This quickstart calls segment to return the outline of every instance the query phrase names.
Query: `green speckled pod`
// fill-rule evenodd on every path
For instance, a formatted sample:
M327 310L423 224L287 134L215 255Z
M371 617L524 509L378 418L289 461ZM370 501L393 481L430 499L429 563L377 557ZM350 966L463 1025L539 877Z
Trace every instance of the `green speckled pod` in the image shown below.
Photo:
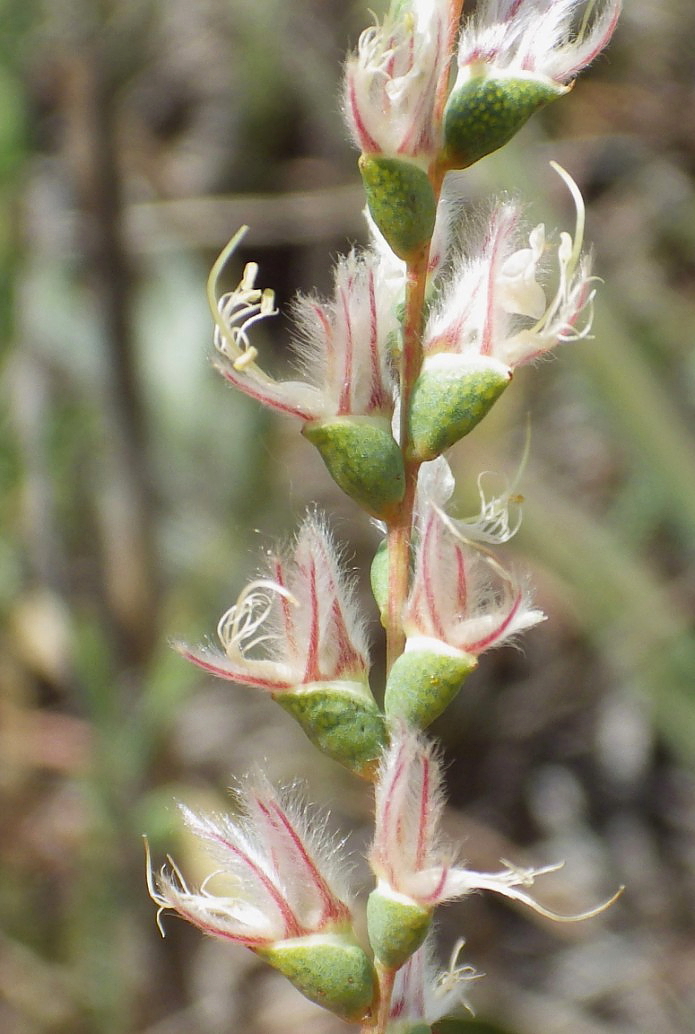
M412 458L422 461L432 460L444 452L472 430L483 418L510 382L511 374L508 368L494 360L476 369L464 364L458 356L436 356L431 364L426 363L414 386L411 398L409 417L410 447ZM440 358L445 361L437 363Z
M367 904L367 919L369 939L376 958L381 964L390 969L399 969L423 943L430 928L433 910L425 909L416 904L396 899L383 893L377 888L370 894Z
M386 538L380 544L373 559L370 572L371 587L373 595L379 609L381 622L384 627L388 604L388 552Z
M480 77L471 79L453 91L449 98L444 114L445 161L449 169L465 168L504 145L516 134L535 111L567 91L566 87L532 78L508 78Z
M386 686L384 707L388 719L402 718L410 725L425 729L439 716L457 695L465 679L477 666L477 659L472 655L464 653L451 655L424 648L408 650L397 658L389 674Z
M405 481L402 454L391 433L389 422L385 418L365 417L337 417L305 424L303 433L318 449L330 474L342 490L370 514L381 519L388 519L404 495Z
M297 720L308 737L321 751L363 778L371 779L387 739L385 720L369 690L359 684L345 681L319 685L310 685L274 694L274 699Z
M372 964L365 953L350 936L333 934L313 936L281 942L268 949L257 950L257 954L284 975L305 997L349 1022L359 1023L368 1012L375 996L375 976Z
M436 204L433 190L426 172L418 166L396 159L362 155L359 164L370 212L376 224L395 254L404 261L412 260L433 235L436 213Z

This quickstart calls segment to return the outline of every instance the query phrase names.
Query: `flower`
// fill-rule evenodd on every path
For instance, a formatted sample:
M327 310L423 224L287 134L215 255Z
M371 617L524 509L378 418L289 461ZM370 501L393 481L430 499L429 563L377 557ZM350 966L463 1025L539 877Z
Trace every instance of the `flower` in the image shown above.
M523 496L517 491L530 451L530 433L527 428L526 441L520 463L512 481L490 470L482 471L477 478L477 484L480 508L476 516L464 518L453 518L448 513L446 507L454 491L455 482L447 460L443 457L422 465L419 472L418 492L422 508L431 505L437 509L444 523L459 540L490 545L501 545L512 539L521 526ZM502 487L497 496L486 490L486 485L493 479Z
M356 53L349 58L346 67L344 95L346 119L353 138L364 154L388 156L416 160L426 166L439 150L441 129L435 116L437 86L448 65L451 34L448 0L393 0L382 24L375 24L361 34Z
M592 0L586 7L578 30L574 30L577 12L582 6L581 0L483 0L477 7L475 15L465 24L460 36L457 56L458 76L453 92L471 78L485 76L497 78L523 78L544 80L560 89L592 62L610 41L620 14L623 0Z
M568 232L562 232L556 250L557 286L549 300L538 278L542 260L547 250L544 225L539 223L529 234L527 247L517 247L521 209L514 202L501 202L493 212L478 255L461 257L426 325L424 345L424 371L454 367L463 372L489 366L507 373L547 352L557 345L586 338L591 330L593 293L590 257L581 255L584 226L584 207L580 192L571 177L555 163L550 163L568 186L575 204L576 220L574 238Z
M244 588L235 604L219 619L218 634L223 650L205 644L196 650L181 643L173 644L182 656L207 672L224 679L265 689L300 725L308 737L321 751L363 778L370 778L387 735L384 719L369 688L369 658L365 628L355 603L353 587L342 569L338 552L325 523L315 514L308 515L300 529L292 551L269 554L269 576L256 579Z
M456 863L454 849L443 843L440 826L444 806L442 764L432 743L403 723L394 729L390 746L384 755L377 782L375 796L376 806L375 835L369 859L378 882L377 889L384 898L392 898L404 904L409 901L423 909L432 910L440 903L462 898L477 890L487 890L524 904L544 917L559 921L572 922L595 916L605 909L618 895L598 907L574 916L557 915L537 901L528 891L538 876L557 870L561 865L552 865L538 869L521 868L503 861L503 868L494 873L478 872Z
M256 949L288 939L350 928L350 913L335 857L338 846L325 836L325 824L306 812L290 794L276 792L260 773L242 787L237 795L240 811L237 816L198 816L185 806L180 807L188 830L204 843L219 865L196 891L190 889L174 862L154 876L148 855L148 888L160 912L170 909L206 933ZM224 885L219 895L210 891L207 885L223 876Z
M442 510L447 497L446 489L432 487L432 478L438 475L430 470L436 464L427 464L424 469L418 493L418 534L412 583L405 610L403 624L407 637L406 652L427 650L436 653L464 653L476 657L487 649L499 645L544 620L544 613L532 607L529 592L515 576L503 568L478 542L491 534L486 529L488 520L500 520L502 531L509 531L508 520L501 513L503 504L493 499L490 516L482 511L479 532L477 524L472 526L470 538L464 537L467 524L454 521Z
M339 259L334 274L334 297L332 303L301 296L295 301L294 314L299 324L300 339L295 345L307 380L276 381L258 365L258 350L250 343L249 329L261 319L277 314L272 290L255 288L258 267L254 262L246 265L241 282L234 290L216 299L217 285L222 269L246 232L245 226L236 234L214 264L208 282L208 297L215 324L216 369L235 387L265 405L309 423L332 416L390 414L393 406L393 384L388 359L388 341L399 329L396 313L397 286L381 274L381 258L374 252L352 253Z
M313 297L299 296L295 301L293 314L301 335L296 346L305 370L322 385L324 416L390 415L393 409L394 383L389 363L390 347L400 331L396 308L402 293L402 283L394 279L390 261L376 251L366 251L360 254L353 251L338 260L334 276L334 300L326 304Z
M183 806L181 810L189 830L208 847L220 866L210 873L198 890L191 890L173 861L155 876L147 850L147 876L149 893L159 909L157 920L162 932L161 913L170 909L209 935L246 946L287 977L307 998L349 1021L356 1022L369 1014L376 990L373 964L355 940L337 853L341 845L326 836L324 819L312 814L287 792L276 792L260 773L241 787L238 795L239 815L199 817ZM218 894L207 889L213 880L223 881Z
M457 58L458 72L444 112L444 146L441 163L445 169L465 168L506 144L522 127L534 112L568 91L575 75L593 60L611 39L621 8L621 0L602 0L597 14L597 0L590 0L578 30L573 29L579 0L481 0L474 15L465 24L460 36Z
M472 966L458 964L458 960L464 941L459 939L452 952L448 969L439 972L435 966L432 938L428 938L396 974L387 1030L388 1034L406 1034L421 1029L418 1025L430 1026L461 1007L471 1011L467 998L467 986L480 976Z
M325 685L337 681L366 683L369 662L366 634L354 598L353 588L342 569L335 543L323 520L313 512L304 519L291 552L268 554L268 576L256 579L243 589L236 602L220 619L217 631L223 650L205 645L196 651L181 643L174 644L180 653L199 667L221 678L258 687L276 693L311 684Z

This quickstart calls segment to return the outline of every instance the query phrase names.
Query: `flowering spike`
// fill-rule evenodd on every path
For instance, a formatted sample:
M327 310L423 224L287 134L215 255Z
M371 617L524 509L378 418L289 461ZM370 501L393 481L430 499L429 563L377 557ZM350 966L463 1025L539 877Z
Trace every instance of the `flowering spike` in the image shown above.
M557 915L531 895L534 879L556 867L525 869L503 861L497 873L468 870L440 835L445 804L441 758L422 732L451 702L483 653L543 620L521 580L503 568L488 547L507 541L520 525L516 480L490 499L479 477L480 511L474 519L453 519L447 509L456 486L443 453L477 426L507 387L517 366L590 333L594 292L590 258L583 256L584 206L578 187L564 170L552 163L575 202L575 231L547 239L543 223L522 234L520 205L505 200L494 205L477 246L464 250L460 233L461 192L447 172L470 165L509 140L535 110L571 89L575 75L599 54L613 32L622 0L478 0L459 33L462 0L390 0L384 18L363 33L345 68L344 106L365 190L371 246L337 260L330 299L299 295L293 304L299 379L277 380L264 372L255 335L259 321L277 314L273 290L257 288L258 265L249 261L236 288L218 298L222 270L247 230L242 227L214 263L208 283L217 367L227 381L264 405L298 419L337 485L380 524L385 537L371 564L372 589L387 636L384 714L370 693L367 633L356 606L356 593L324 522L313 513L304 521L290 549L269 553L265 570L245 587L217 624L220 647L176 648L199 668L224 679L262 688L295 719L316 747L375 785L375 829L369 860L376 882L365 907L372 959L356 941L347 892L338 877L338 846L325 838L323 821L285 793L275 792L260 773L242 784L234 817L198 816L182 808L188 830L215 855L216 867L195 890L171 859L155 876L147 851L147 880L161 932L163 911L172 910L208 934L246 946L288 978L309 1000L378 1034L453 1034L464 1029L453 1013L467 1005L463 989L477 974L459 962L460 941L444 974L432 966L432 922L436 906L485 889L552 919L570 923L597 915L616 899L577 915ZM454 88L451 63L457 48Z

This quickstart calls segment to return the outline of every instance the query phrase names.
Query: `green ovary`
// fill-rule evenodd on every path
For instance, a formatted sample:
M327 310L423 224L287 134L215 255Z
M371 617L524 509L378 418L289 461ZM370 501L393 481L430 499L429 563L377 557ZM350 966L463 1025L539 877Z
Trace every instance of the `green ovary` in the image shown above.
M409 422L412 458L421 461L433 460L471 431L483 418L508 385L511 375L501 369L484 369L462 372L454 367L450 369L423 370L414 387L410 405Z
M446 107L444 119L445 156L447 168L465 168L504 145L518 132L533 113L546 104L566 92L566 88L553 83L534 79L481 77L473 78L452 92Z
M434 229L436 213L436 203L432 187L426 172L418 166L401 160L362 155L359 164L370 212L374 221L395 254L406 262L416 257L419 252L430 240Z

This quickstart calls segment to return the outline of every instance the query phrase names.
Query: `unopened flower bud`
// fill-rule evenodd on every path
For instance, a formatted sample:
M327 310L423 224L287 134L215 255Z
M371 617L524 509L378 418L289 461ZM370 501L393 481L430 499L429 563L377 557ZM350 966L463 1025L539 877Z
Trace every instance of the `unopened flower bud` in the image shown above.
M457 695L465 679L478 666L476 657L466 652L454 650L444 651L441 644L423 639L421 647L409 648L397 658L389 674L386 686L384 705L388 719L402 719L410 726L426 728L441 714Z
M445 157L447 167L451 169L466 168L506 144L523 126L533 113L552 100L567 92L568 87L541 78L493 74L473 76L452 91L446 107L444 119Z
M370 580L372 592L379 611L381 621L385 628L389 597L388 590L388 584L389 572L387 540L385 538L380 544L373 558L370 573Z
M340 488L370 514L381 519L388 519L403 497L405 484L402 454L391 433L389 420L378 416L364 417L345 416L312 422L304 425L303 434L319 451L329 472Z
M276 694L273 698L298 721L308 738L324 753L363 778L370 778L387 739L384 717L365 684L340 680L333 684L317 685L305 685Z
M389 893L384 889L376 888L369 896L367 904L367 918L369 938L376 958L384 967L391 969L399 969L423 943L430 929L432 918L432 909L425 908L401 895Z
M489 411L511 380L511 370L501 362L491 357L467 357L442 351L426 358L421 372L414 386L410 404L409 419L412 457L419 461L427 461L437 457L471 431Z
M362 948L347 934L317 934L276 943L271 947L258 950L257 954L285 976L305 997L349 1022L359 1023L368 1012L375 994L375 978L372 964Z
M362 154L359 163L369 209L373 220L395 254L404 261L412 260L432 237L436 214L436 201L431 184L426 172L420 166L397 159Z

